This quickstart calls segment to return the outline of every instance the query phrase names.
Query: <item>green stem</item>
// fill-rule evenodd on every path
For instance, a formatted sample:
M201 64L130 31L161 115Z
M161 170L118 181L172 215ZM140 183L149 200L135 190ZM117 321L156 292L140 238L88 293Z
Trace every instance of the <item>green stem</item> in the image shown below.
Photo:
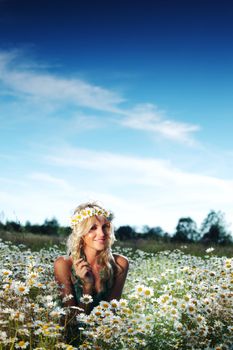
M11 345L10 350L14 350L14 347L17 334L17 329L14 336L13 343Z

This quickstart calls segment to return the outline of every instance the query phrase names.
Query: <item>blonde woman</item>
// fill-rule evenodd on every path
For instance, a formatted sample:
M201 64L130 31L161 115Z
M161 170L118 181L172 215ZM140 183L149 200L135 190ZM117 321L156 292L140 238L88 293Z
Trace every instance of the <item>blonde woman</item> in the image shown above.
M128 261L124 256L117 254L112 254L111 247L115 239L112 222L113 214L95 203L86 203L77 207L72 218L72 232L68 239L68 257L61 256L55 261L54 266L55 277L60 287L65 306L74 306L83 307L82 300L83 295L90 294L92 300L87 311L90 312L102 300L109 301L113 299L120 299L126 278L128 269Z

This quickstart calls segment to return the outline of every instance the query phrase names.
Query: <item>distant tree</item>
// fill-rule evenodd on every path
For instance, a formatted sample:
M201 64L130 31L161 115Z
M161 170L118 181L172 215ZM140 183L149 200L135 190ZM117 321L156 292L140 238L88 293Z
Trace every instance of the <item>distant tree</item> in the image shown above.
M41 235L39 234L44 234L43 226L38 224L31 224L26 226L25 227L25 231L28 232L35 234Z
M5 228L6 231L15 232L22 232L23 230L23 229L20 223L19 222L11 221L6 221Z
M5 230L5 224L3 224L0 220L0 230L3 231Z
M58 235L61 236L67 236L71 234L71 229L68 225L67 227L65 226L60 226L58 230Z
M171 237L169 233L168 232L164 232L162 239L164 243L165 241L167 243L171 241Z
M137 236L136 235L135 229L128 225L126 226L120 226L115 232L116 238L120 240L131 239Z
M156 227L152 227L152 228L146 225L144 226L143 227L143 232L144 238L159 240L160 239L164 236L165 233L162 228L158 226Z
M148 232L149 232L151 228L147 225L144 225L142 228L142 234L148 234Z
M225 220L225 216L224 212L211 210L203 221L202 225L201 226L201 230L202 236L201 241L206 243L213 242L211 243L222 244L226 244L232 242L232 238L230 233L227 228L227 224Z
M184 217L179 219L174 236L173 235L172 240L182 242L192 242L196 241L200 238L200 234L197 228L196 222L191 218L189 217Z
M26 221L25 225L24 226L24 231L27 232L33 232L31 230L31 226L32 226L30 222L31 221Z
M44 234L51 235L58 235L59 228L59 224L56 218L52 218L51 220L46 219L44 222L44 224L42 226L42 231Z

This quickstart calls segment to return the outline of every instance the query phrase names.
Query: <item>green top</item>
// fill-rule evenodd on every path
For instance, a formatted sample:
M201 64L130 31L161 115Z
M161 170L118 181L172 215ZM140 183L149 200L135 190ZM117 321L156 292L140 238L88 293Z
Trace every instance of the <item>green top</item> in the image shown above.
M83 295L83 288L81 279L76 275L75 271L73 266L72 265L71 273L72 273L75 296L77 303L79 303L80 299ZM98 305L102 300L106 300L109 294L109 290L108 283L105 283L104 288L104 289L97 293L98 292L94 292L92 295L93 300L92 305L92 307L94 307Z

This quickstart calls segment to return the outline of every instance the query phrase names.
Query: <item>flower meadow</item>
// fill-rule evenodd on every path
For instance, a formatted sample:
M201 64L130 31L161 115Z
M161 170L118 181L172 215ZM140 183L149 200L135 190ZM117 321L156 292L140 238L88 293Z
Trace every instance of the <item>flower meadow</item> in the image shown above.
M0 350L26 349L41 350L49 349L53 350L58 349L130 350L139 349L151 350L188 349L214 349L218 350L233 349L233 260L225 257L217 257L209 249L209 254L203 258L187 255L178 250L151 254L138 250L134 252L130 249L122 249L118 252L128 257L130 262L130 268L121 301L113 300L109 302L103 301L87 316L84 311L65 308L61 306L58 290L53 275L53 262L62 252L55 246L47 250L43 249L38 252L33 252L24 246L15 246L9 242L0 242L0 309ZM72 345L67 344L65 340L66 324L70 321L78 331L79 342L72 341ZM83 296L83 304L91 302L90 296Z

